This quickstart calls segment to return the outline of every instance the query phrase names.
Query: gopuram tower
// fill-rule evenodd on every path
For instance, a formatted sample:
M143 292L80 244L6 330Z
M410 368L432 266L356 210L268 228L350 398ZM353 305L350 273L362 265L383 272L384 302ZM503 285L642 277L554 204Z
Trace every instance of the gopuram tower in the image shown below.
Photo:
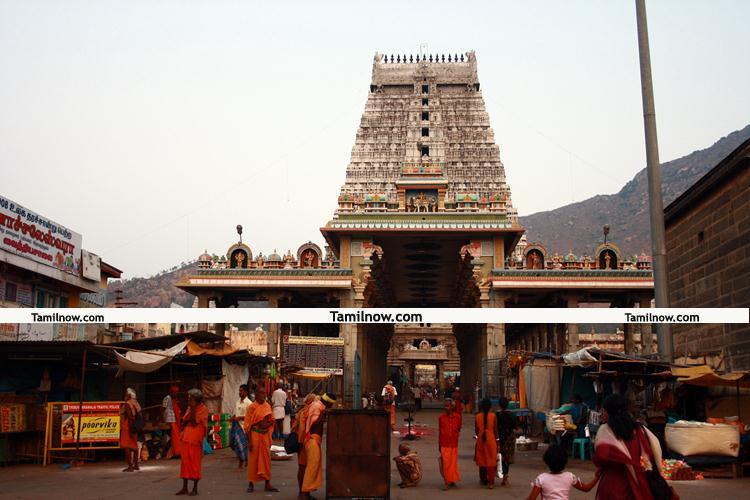
M375 54L370 89L334 217L321 231L346 267L351 265L361 290L356 296L357 304L364 306L479 306L482 299L480 277L495 268L502 268L523 232L517 221L503 167L480 89L474 52L458 55L398 56ZM477 287L455 282L457 278L472 281ZM381 268L384 260L388 260L387 273Z
M375 55L370 89L334 217L321 231L340 259L342 267L352 268L354 296L349 306L496 307L491 288L491 270L504 267L524 231L518 224L505 174L480 88L474 51L459 55ZM369 370L384 375L371 361L383 364L382 357L387 351L388 377L395 378L394 367L400 367L410 380L415 378L416 367L435 366L436 383L459 365L459 350L462 360L502 356L505 342L503 325L462 325L398 326L386 332L375 332L373 325L356 325L357 334L349 342L364 354ZM476 380L480 366L463 363L460 370L466 379ZM377 345L373 338L390 338L388 345Z
M481 211L489 209L491 199L502 200L502 213L515 223L516 213L511 204L510 191L481 93L474 51L465 55L417 56L386 56L375 54L370 92L357 134L341 195L356 201L356 206L365 209L364 203L373 195L385 195L383 209L410 209L409 198L403 206L398 186L408 176L422 175L442 179L436 211L454 211L465 208ZM466 195L470 195L471 205L463 204ZM338 212L348 211L344 204Z

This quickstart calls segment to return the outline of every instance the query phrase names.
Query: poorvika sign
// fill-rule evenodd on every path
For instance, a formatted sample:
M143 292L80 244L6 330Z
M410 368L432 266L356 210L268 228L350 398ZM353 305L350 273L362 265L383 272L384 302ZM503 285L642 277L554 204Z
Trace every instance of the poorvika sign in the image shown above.
M4 250L52 267L71 274L81 276L81 256L82 236L4 197L0 195L0 248Z

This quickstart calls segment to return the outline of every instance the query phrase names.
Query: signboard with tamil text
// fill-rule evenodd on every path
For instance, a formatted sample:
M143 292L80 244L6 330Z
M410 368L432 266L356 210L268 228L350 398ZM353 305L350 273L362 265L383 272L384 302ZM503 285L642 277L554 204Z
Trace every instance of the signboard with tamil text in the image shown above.
M0 195L0 249L77 276L81 276L81 258L82 236L53 221L34 212Z
M284 337L284 352L285 362L289 365L295 365L303 367L305 371L320 373L329 373L335 375L343 375L343 360L344 338L328 337L294 336Z

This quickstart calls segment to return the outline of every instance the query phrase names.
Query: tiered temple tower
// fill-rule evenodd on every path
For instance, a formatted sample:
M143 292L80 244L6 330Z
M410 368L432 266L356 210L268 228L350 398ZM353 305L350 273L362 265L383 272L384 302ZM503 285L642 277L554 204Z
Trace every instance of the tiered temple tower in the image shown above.
M505 213L513 223L518 216L512 205L503 167L480 89L474 51L459 55L411 56L387 56L376 54L373 64L371 89L357 134L341 195L340 213L358 209L409 210L408 201L398 188L406 179L418 175L434 178L440 195L436 200L435 211L489 208L492 198L502 199ZM375 196L380 205L373 206ZM471 203L460 203L465 199Z

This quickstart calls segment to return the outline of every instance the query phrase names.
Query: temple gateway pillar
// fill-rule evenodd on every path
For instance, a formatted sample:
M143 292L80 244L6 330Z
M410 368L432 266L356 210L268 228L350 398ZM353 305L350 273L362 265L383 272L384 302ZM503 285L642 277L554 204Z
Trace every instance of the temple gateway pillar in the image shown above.
M644 355L653 354L653 343L654 337L652 324L648 323L644 323L640 325L641 337L642 351ZM639 308L643 309L647 309L651 307L651 298L644 298L639 301Z
M267 340L267 356L276 357L279 353L278 344L279 346L279 335L280 325L277 323L272 323L268 325ZM278 308L280 295L279 293L274 292L267 295L267 308Z
M484 358L489 359L494 359L503 357L506 352L505 323L491 323L486 325L482 353ZM501 308L505 308L506 298L505 294L495 291L491 291L489 295L489 301L482 301L482 307Z
M579 337L578 324L569 323L567 326L567 347L569 352L576 352L579 348ZM578 297L569 297L567 300L567 308L578 308Z

